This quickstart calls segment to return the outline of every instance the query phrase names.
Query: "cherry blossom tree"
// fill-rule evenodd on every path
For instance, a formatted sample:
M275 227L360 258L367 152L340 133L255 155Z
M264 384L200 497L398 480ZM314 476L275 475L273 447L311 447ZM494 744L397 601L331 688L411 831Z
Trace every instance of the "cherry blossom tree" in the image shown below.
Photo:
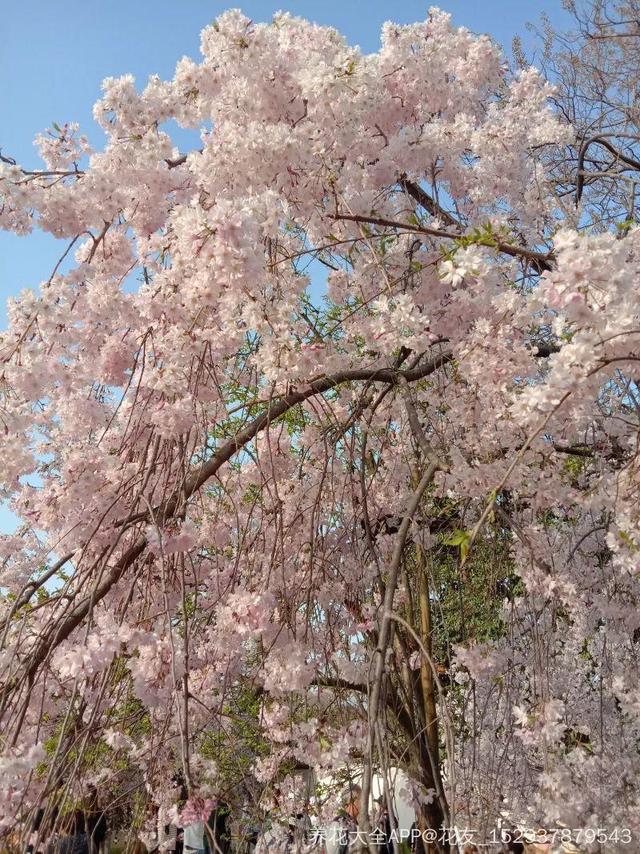
M453 26L447 15L433 8L423 24L384 27L380 51L365 56L333 31L281 13L269 24L254 24L238 11L227 12L201 34L202 62L181 59L172 82L152 78L141 92L130 76L107 80L93 113L107 136L103 151L93 151L74 125L56 126L36 139L45 168L29 171L2 154L0 223L20 235L39 228L66 242L59 262L39 289L10 303L10 326L2 336L2 494L25 525L2 541L0 684L0 829L25 831L35 808L69 804L94 782L123 802L138 794L175 816L184 784L189 816L229 796L229 743L242 781L242 805L292 812L302 764L321 777L359 768L362 786L361 828L367 833L372 772L400 765L408 772L422 831L467 826L489 840L501 814L525 823L640 833L638 791L640 719L638 573L638 278L640 235L627 215L621 230L584 227L589 193L570 210L559 192L557 164L576 132L549 104L554 89L531 67L511 76L495 44ZM201 132L201 148L183 154L171 143L170 122ZM630 850L623 832L606 850Z
M548 19L543 20L542 31L537 30L540 62L546 76L554 81L555 89L551 99L555 109L572 126L574 134L565 147L558 149L550 159L549 168L556 184L556 194L567 219L578 224L577 214L582 217L582 228L587 221L592 228L609 228L615 221L623 228L626 220L634 221L637 174L639 167L637 93L640 76L638 49L640 5L636 0L595 0L587 3L565 0L563 6L571 14L569 31L557 31ZM521 68L528 67L520 41L516 38L514 48ZM581 203L576 211L575 200Z

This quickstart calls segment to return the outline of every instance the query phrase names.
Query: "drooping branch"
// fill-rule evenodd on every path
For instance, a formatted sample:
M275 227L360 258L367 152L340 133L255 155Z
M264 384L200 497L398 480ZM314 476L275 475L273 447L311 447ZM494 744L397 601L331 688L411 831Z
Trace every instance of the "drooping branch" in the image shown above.
M295 406L314 396L322 394L345 383L357 381L383 382L394 385L402 376L406 382L413 382L428 376L452 360L452 353L446 352L434 358L424 365L406 370L399 370L390 368L346 370L327 377L320 377L310 381L304 389L290 393L275 403L226 443L207 461L197 468L187 477L181 490L150 514L146 513L136 517L135 522L152 517L158 525L165 523L177 513L188 499L218 472L220 468L262 431ZM112 589L148 547L146 536L140 536L110 570L98 585L75 605L69 614L59 623L54 623L38 640L30 654L22 674L0 688L0 707L4 712L8 695L26 681L32 682L38 670L54 648L67 639L93 609Z
M393 615L393 604L406 541L413 519L424 493L434 477L439 467L437 462L432 462L427 468L414 492L408 505L396 539L386 584L378 641L374 656L375 663L368 708L369 716L369 729L367 754L368 760L364 769L360 811L360 825L366 836L371 831L368 811L368 807L371 790L372 776L372 760L376 730L380 716L387 648L390 640Z

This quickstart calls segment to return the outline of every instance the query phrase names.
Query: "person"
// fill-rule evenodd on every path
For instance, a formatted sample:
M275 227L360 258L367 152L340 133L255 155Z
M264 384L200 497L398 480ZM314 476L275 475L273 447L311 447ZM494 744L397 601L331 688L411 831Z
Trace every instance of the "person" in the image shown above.
M550 854L551 850L551 842L533 842L525 842L523 846L524 854Z
M357 838L358 820L360 809L361 787L357 785L350 785L341 798L341 807L326 830L325 850L327 854L347 854L351 851L355 851L358 843Z
M551 841L546 841L547 833L542 827L534 831L524 830L521 835L522 837L522 848L523 854L551 854Z
M419 847L419 841L421 834L417 823L415 819L411 826L410 830L409 841L411 854L417 854Z
M87 829L89 836L91 854L101 854L106 850L107 824L107 820L105 811L99 807L98 793L97 788L93 785L88 786L87 811Z
M394 821L392 822L384 795L376 799L377 811L374 827L378 841L378 848L381 854L394 854L394 848L392 834L394 827L397 827L397 820L394 814Z
M34 814L31 823L31 832L26 850L26 854L34 854L34 852L37 838L38 839L41 826L45 814L45 810L43 807L39 807Z
M257 839L254 854L291 854L293 834L291 829L288 824L280 820L271 820L267 818Z
M161 854L174 854L176 849L178 829L174 824L170 823L164 807L159 807L157 817L157 851Z
M362 789L359 785L352 785L350 784L348 789L344 792L342 800L344 809L344 811L351 820L353 824L357 825L360 809Z
M63 835L54 838L46 845L45 854L91 854L90 849L89 837L87 833L87 826L84 814L82 810L78 810L68 815L63 822Z
M205 841L205 824L201 820L187 825L183 830L183 848L184 854L206 854Z
M249 818L248 822L242 827L241 834L242 841L245 847L240 849L245 853L245 849L250 854L254 854L256 847L258 843L261 831L261 825L254 819Z
M172 787L176 792L178 801L183 804L188 799L188 791L184 777L181 772L176 772L171 779ZM184 854L184 829L180 826L176 827L175 854Z
M231 850L231 844L230 831L228 827L228 822L230 815L230 809L227 804L220 802L210 815L207 822L210 831L206 833L204 841L207 854L228 854ZM211 840L210 835L215 841L215 846Z
M301 854L304 852L312 851L316 848L313 838L313 824L307 811L301 813L297 813L291 824L293 831L293 845L292 849L295 854Z
M348 851L349 833L346 817L343 811L339 810L334 816L331 822L325 827L321 837L324 844L324 849L327 854L343 854Z
M509 840L506 844L507 850L511 854L523 854L524 850L524 844L517 838L515 838L517 831L516 833L515 829L511 831L514 835L514 838Z

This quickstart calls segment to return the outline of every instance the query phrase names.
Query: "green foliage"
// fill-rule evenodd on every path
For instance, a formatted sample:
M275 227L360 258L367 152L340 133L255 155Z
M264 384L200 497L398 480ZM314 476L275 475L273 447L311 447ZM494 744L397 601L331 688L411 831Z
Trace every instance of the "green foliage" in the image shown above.
M301 432L305 429L308 420L305 414L304 407L300 404L293 407L286 412L279 421L282 421L286 426L289 436L293 436Z
M445 260L453 260L458 249L475 245L494 248L498 248L500 243L508 242L509 236L508 231L503 228L496 231L492 223L488 222L480 226L473 229L466 234L455 238L450 245L443 245L440 247L442 255Z
M469 552L471 537L470 531L455 529L448 535L443 537L442 541L444 545L456 546L460 546L460 558L462 563L464 563Z
M219 727L209 727L203 734L199 750L202 756L215 762L217 772L216 783L222 793L232 792L240 787L250 776L252 767L258 758L268 755L270 751L270 745L263 735L260 724L261 698L260 692L251 685L244 686L239 685L232 690L222 712L222 718Z
M484 642L499 638L504 631L501 609L504 598L513 598L522 592L522 583L514 572L510 552L510 534L495 521L489 522L470 550L470 531L455 525L458 515L454 506L440 508L439 519L446 519L449 513L453 524L451 528L440 535L439 540L428 553L433 633L432 642L438 662L449 662L451 645L473 641Z
M624 234L635 224L635 219L631 218L628 218L623 221L615 223L615 226L618 232Z
M577 483L580 476L586 471L589 464L589 458L587 457L576 455L568 455L564 461L563 465L563 469L570 483L575 486Z

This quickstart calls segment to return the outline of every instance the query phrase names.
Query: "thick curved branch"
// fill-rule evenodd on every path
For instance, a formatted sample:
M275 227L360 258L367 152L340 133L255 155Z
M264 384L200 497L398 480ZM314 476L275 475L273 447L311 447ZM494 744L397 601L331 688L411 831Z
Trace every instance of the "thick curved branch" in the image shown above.
M401 375L407 382L419 380L431 374L452 360L452 353L443 353L424 365L403 371L387 368L346 370L328 377L322 377L312 380L305 389L290 393L269 407L221 448L205 463L197 469L187 478L181 493L158 508L156 519L163 522L175 515L189 497L195 493L229 460L270 424L293 407L314 396L325 392L347 382L367 380L395 384ZM110 570L100 584L80 601L60 623L52 625L35 645L22 673L0 688L0 705L5 709L7 695L26 681L32 682L39 668L46 660L52 649L67 639L91 611L109 592L146 549L148 544L145 536L140 536Z
M600 134L589 138L583 142L579 150L577 168L576 195L576 207L579 203L583 192L585 181L584 162L588 148L593 144L597 144L603 147L615 157L617 161L625 164L635 170L640 170L640 161L628 155L626 155L608 141L607 136L619 136L616 134Z
M181 500L185 500L192 496L204 483L216 474L220 467L270 424L295 406L314 396L324 393L345 383L357 381L369 381L394 384L403 379L407 382L414 382L431 374L451 361L453 357L451 353L443 353L424 365L405 370L396 370L391 368L346 370L327 377L321 377L311 381L305 389L290 393L271 405L232 439L216 451L214 455L191 474L187 479L184 486L182 496L176 496L157 510L157 514L161 519L175 514Z

